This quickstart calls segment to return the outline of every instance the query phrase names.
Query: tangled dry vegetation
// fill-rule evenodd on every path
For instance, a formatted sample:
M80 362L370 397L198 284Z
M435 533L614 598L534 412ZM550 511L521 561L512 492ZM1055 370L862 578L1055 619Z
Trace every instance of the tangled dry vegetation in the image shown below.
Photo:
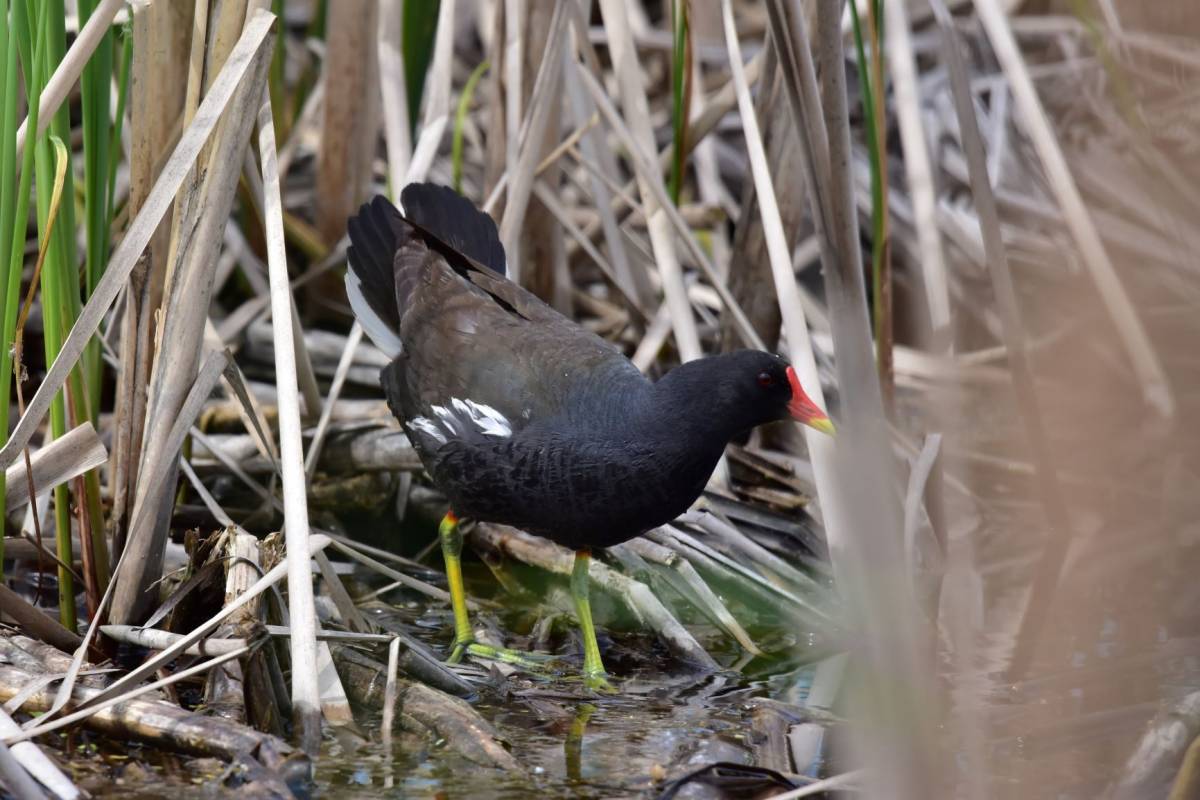
M1196 402L1195 136L1198 15L1182 3L1084 2L766 2L235 0L217 2L10 0L0 30L0 230L12 246L5 268L3 380L4 582L0 587L0 781L18 798L107 791L115 779L163 795L192 780L286 795L355 782L365 792L660 794L777 790L790 799L831 790L982 797L1018 790L1073 797L1193 796L1200 750L1193 598L1195 444L1184 426ZM749 346L786 352L815 400L839 422L836 444L784 425L731 446L698 506L675 522L607 552L590 573L622 697L595 699L570 679L580 648L562 627L570 552L517 530L477 524L467 537L478 561L469 586L482 640L554 653L561 665L532 676L502 663L443 664L451 626L443 577L429 556L444 505L378 391L384 358L352 320L342 289L346 219L364 199L423 179L455 186L496 217L515 279L617 346L652 376L702 354Z

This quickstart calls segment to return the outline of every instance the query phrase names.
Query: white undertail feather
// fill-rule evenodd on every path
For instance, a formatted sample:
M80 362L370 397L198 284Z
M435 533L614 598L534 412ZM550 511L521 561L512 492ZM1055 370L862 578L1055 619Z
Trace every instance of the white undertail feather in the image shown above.
M353 311L365 332L379 349L383 351L389 358L396 358L402 351L402 344L398 334L388 324L384 322L367 301L362 291L360 280L351 268L347 270L345 280L347 295Z
M440 444L445 444L450 436L460 436L460 429L469 427L484 435L505 438L512 436L512 428L507 418L497 410L489 406L469 400L453 398L449 407L436 405L431 407L434 418L421 416L413 418L408 424L411 429L426 435Z

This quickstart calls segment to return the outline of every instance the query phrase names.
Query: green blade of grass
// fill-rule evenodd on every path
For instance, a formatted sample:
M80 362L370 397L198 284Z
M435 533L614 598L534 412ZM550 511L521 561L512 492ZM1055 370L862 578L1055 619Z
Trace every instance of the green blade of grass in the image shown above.
M673 47L672 58L672 106L674 153L671 163L669 190L673 202L678 206L683 182L687 152L686 137L690 112L691 91L692 51L689 21L690 0L672 0Z
M116 213L114 202L117 168L120 161L122 136L132 60L133 33L131 25L126 25L122 30L122 53L119 72L117 106L114 116L114 126L110 144L107 198L107 219L111 222Z
M403 4L402 47L409 112L410 133L415 133L416 120L418 119L426 75L432 59L441 0L427 0L423 2L408 2Z
M85 296L90 296L107 260L110 223L108 204L108 186L111 132L110 113L111 109L110 86L112 71L112 31L107 29L81 74L81 92L84 170L84 204L86 232ZM101 365L98 340L92 340L85 358L89 396L89 410L99 406L100 373ZM97 0L79 0L80 23L84 25L95 9Z
M474 92L479 81L489 68L489 62L485 59L473 70L464 86L456 112L452 143L452 154L453 186L456 191L461 192L463 149L463 130ZM392 187L392 191L398 191L400 187Z
M30 178L36 175L38 227L46 250L42 261L50 267L45 278L57 277L69 262L64 258L74 245L64 241L63 230L73 232L72 203L65 204L63 225L47 228L52 193L53 173L49 140L41 136L31 148L27 143L24 153L20 193L27 215ZM48 0L40 4L36 28L30 26L31 3L15 0L12 17L19 54L26 79L26 95L31 98L29 131L35 131L37 100L51 71L47 66L47 51L53 49L54 27L52 8L59 16L59 28L63 11L61 0ZM56 540L58 558L64 565L73 563L70 508L65 486L55 487ZM63 626L74 631L76 624L73 576L66 570L59 568L59 615ZM56 332L61 330L60 305L47 303L43 296L44 338L48 355L56 340ZM14 236L8 286L11 296L19 293L24 228L22 223L20 236ZM55 438L65 433L65 412L60 395L54 399L51 410L51 429ZM3 356L4 376L10 374L12 367L11 341L14 331L8 323L8 310L6 306L5 346ZM69 163L64 174L67 196L72 197ZM10 306L15 305L16 296L6 298Z
M20 174L25 187L23 192L19 191L16 151L16 132L19 124L18 106L19 102L16 27L10 26L8 8L0 16L0 84L4 91L3 109L0 113L0 257L8 256L0 265L0 285L5 289L4 326L0 334L0 375L7 376L11 371L10 347L22 272L21 265L29 195L29 176L32 171L32 153L26 153L27 166ZM0 438L7 438L11 381L0 377ZM0 470L0 520L6 511L5 477ZM0 579L3 579L3 537L0 537ZM31 109L31 118L36 126L37 109ZM25 200L19 204L18 197Z
M871 181L872 215L872 291L876 360L884 387L890 386L890 337L888 333L890 322L885 294L891 290L884 285L885 272L887 211L884 193L883 154L876 100L883 88L876 79L877 72L870 68L864 41L861 22L856 3L852 1L849 6L863 98L865 136L867 143ZM872 24L872 57L877 61L881 59L880 43L881 31L878 24ZM872 10L873 20L882 21L876 5Z
M69 108L63 107L53 116L46 134L33 143L35 194L39 234L46 246L42 285L43 339L47 364L52 362L81 309L80 278L76 266L74 202L64 203L58 211L58 224L50 226L50 205L56 165L51 136L67 142L70 138ZM110 222L108 215L108 153L110 137L107 99L111 74L111 59L104 74L95 80L94 91L106 95L95 127L93 143L85 132L85 159L97 161L85 175L84 196L88 259L97 269L83 277L88 290L97 282L107 253ZM27 96L38 98L66 52L63 0L42 0L27 3L17 26L19 53L27 77ZM98 603L100 588L107 582L108 562L97 474L92 473L76 484L89 608ZM50 428L54 439L65 435L69 422L76 424L91 420L93 404L86 377L99 372L99 346L95 344L70 374L65 395L56 395L50 409ZM68 564L73 561L70 534L73 523L67 485L55 487L55 512L60 561ZM60 575L60 617L64 625L72 629L75 617L73 580L69 574ZM67 198L75 197L68 149L63 191ZM31 10L39 10L36 29L29 26Z

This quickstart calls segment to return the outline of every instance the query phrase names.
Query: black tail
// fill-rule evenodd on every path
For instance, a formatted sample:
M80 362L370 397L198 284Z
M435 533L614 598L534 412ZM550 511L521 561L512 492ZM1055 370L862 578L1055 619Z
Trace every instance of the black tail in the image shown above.
M404 188L400 197L404 216L449 247L502 275L506 275L506 258L494 220L470 201L448 187L430 183L413 183ZM438 249L436 243L430 242L432 249Z
M395 289L396 283L394 265L396 251L409 237L408 227L397 210L384 196L377 196L362 206L357 214L348 220L348 232L351 244L347 252L349 269L358 280L362 297L382 323L392 331L398 331L400 316Z
M438 251L458 270L470 268L463 256L502 275L506 275L506 259L494 220L448 187L426 183L408 185L402 192L403 216L384 196L376 196L347 221L351 245L347 252L349 267L346 284L347 293L356 316L375 344L394 357L401 349L399 335L400 321L428 250Z

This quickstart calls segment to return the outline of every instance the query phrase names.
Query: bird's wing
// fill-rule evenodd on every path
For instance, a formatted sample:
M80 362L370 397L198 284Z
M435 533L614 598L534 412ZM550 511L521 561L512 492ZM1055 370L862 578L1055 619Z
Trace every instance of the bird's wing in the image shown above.
M395 255L407 275L414 278L399 329L404 352L384 374L384 385L394 408L407 420L428 420L430 435L437 427L446 439L476 434L513 435L533 421L556 417L599 381L647 383L631 362L607 342L569 320L530 293L499 275L465 258L452 266L445 254L414 240Z

